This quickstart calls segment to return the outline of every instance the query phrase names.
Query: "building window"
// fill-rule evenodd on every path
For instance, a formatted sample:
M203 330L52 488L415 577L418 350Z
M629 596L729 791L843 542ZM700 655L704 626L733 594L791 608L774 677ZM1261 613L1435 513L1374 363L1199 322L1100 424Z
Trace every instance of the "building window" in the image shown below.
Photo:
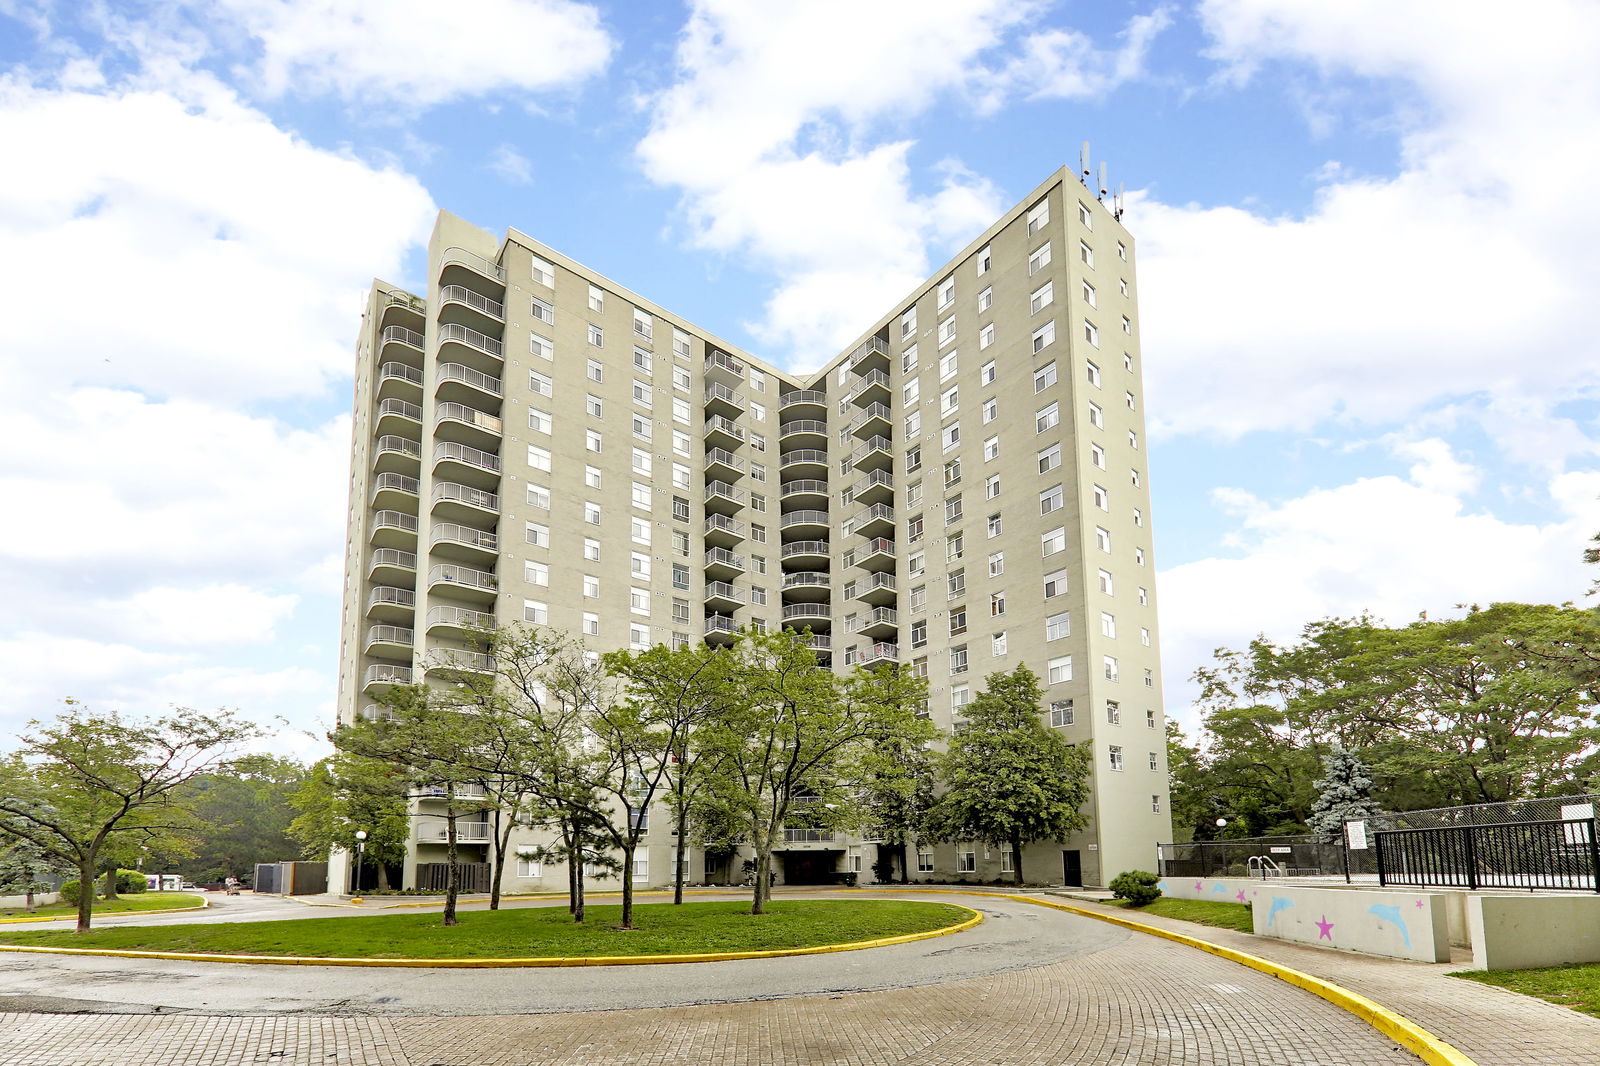
M1000 617L1005 615L1007 608L1006 592L1003 590L991 593L990 612L992 617Z
M546 510L550 509L550 499L549 490L545 487L528 483L526 487L526 501L528 506Z
M1077 205L1080 222L1086 229L1093 229L1093 224L1092 215L1089 208L1080 200Z
M1048 514L1064 507L1064 493L1063 486L1057 485L1042 491L1039 495L1039 506L1041 515Z
M542 870L540 861L536 859L518 857L517 862L517 877L537 879L542 877Z
M1119 240L1116 245L1118 257L1125 262L1128 258L1127 249L1124 243Z
M590 417L599 419L603 417L604 402L601 398L592 394L586 394L586 414Z
M1030 236L1044 227L1049 221L1049 207L1048 200L1041 200L1027 211L1027 232Z
M949 636L955 636L965 633L967 629L967 613L965 607L951 609L949 616ZM963 665L965 661L965 647L960 648ZM952 661L956 653L952 650Z
M597 636L600 634L600 622L598 613L587 612L582 613L582 627L584 635Z
M550 546L549 526L538 523L528 522L525 526L525 538L527 543L539 547L546 548Z
M958 420L947 426L943 427L941 431L942 449L947 450L958 444L960 440L960 424Z
M1095 264L1094 259L1094 251L1087 243L1080 240L1080 259L1088 267L1093 268Z
M953 600L965 594L964 568L951 571L947 574L947 599Z
M1145 687L1150 688L1154 687L1153 669L1145 668L1143 672L1143 679Z
M1095 531L1097 546L1100 551L1107 553L1111 552L1111 537L1109 531L1101 527L1096 527Z
M920 379L914 378L904 384L902 388L902 407L914 407L919 401L920 397Z
M1041 392L1055 384L1057 380L1057 369L1056 362L1052 361L1036 369L1033 374L1035 393Z
M978 311L981 313L988 310L992 305L992 287L987 287L979 292L977 303Z
M991 553L988 558L988 572L990 577L997 577L1002 575L1004 571L1004 551Z
M999 535L1002 531L1003 525L1001 513L995 513L988 516L986 523L988 537L993 537Z
M601 506L598 502L590 501L585 501L584 506L584 521L590 524L597 525L601 524Z
M1097 348L1100 346L1099 341L1098 326L1094 323L1086 319L1083 322L1083 332L1085 341L1092 346Z
M997 473L988 476L985 481L985 499L992 499L998 496L1001 491L1001 484L1000 475Z
M1088 414L1090 424L1097 428L1104 429L1104 416L1102 408L1091 401L1088 405Z
M940 347L953 341L956 336L956 316L952 315L939 323L938 328L938 342Z
M1032 335L1032 352L1037 353L1052 344L1055 338L1055 321L1051 320L1034 331Z
M553 379L547 375L529 370L529 388L531 392L540 395L549 396L553 395Z
M1152 813L1161 814L1161 800L1160 796L1156 794L1152 794L1151 799L1151 807ZM1153 765L1151 769L1156 769Z
M1043 474L1061 465L1061 445L1057 443L1037 453L1038 473Z
M998 435L985 439L983 446L983 458L985 462L991 461L997 457L999 453L999 440Z
M942 310L953 303L955 295L955 284L954 277L949 277L937 286L937 295L938 307Z
M598 598L600 594L600 580L597 575L583 575L582 583L583 595L587 598Z
M966 850L957 852L957 873L976 873L976 852L971 850Z
M537 298L531 298L531 314L534 319L547 323L553 324L555 316L554 306Z
M1036 313L1053 303L1053 282L1047 282L1030 294L1030 313Z
M1112 656L1104 656L1103 659L1105 680L1113 682L1120 681L1119 665L1116 657Z
M990 398L983 401L981 408L981 419L984 424L988 424L994 421L997 417L997 399Z
M542 587L547 587L549 583L549 569L547 564L533 561L525 561L525 581L529 584Z
M1108 570L1101 569L1097 571L1099 592L1108 595L1114 595L1114 582L1112 574Z
M1073 699L1064 699L1051 702L1049 709L1050 717L1050 725L1056 728L1074 725L1074 710Z
M912 623L910 631L912 648L916 648L925 645L927 641L927 621L923 618Z
M588 342L592 345L598 347L603 347L604 341L604 332L602 327L593 323L589 323L587 329Z
M674 496L672 500L672 516L674 520L681 521L688 521L690 518L690 505L687 499L680 497Z
M1052 641L1064 638L1070 634L1070 612L1061 612L1047 617L1046 622L1046 641Z
M962 497L959 493L945 500L945 521L947 525L959 520L963 516Z
M603 382L604 378L604 369L603 364L595 360L591 359L587 361L587 377L592 381L597 382Z
M1092 494L1095 506L1103 511L1109 511L1109 493L1104 487L1097 484L1092 487Z
M551 454L549 450L544 448L530 445L527 449L527 464L531 468L547 472L551 471Z
M1141 606L1148 606L1148 590L1141 586L1137 591L1137 598Z
M1059 405L1056 401L1036 411L1036 433L1043 433L1057 426L1060 422Z
M1052 598L1056 596L1063 595L1068 591L1068 576L1067 571L1063 569L1045 575L1043 583L1043 591L1045 598Z
M1146 724L1148 728L1155 729L1157 726L1157 715L1155 709L1146 709ZM1155 770L1155 753L1151 753L1152 764L1151 768Z
M650 614L649 603L649 590L635 587L629 589L629 600L631 613L646 615Z
M598 453L603 450L603 440L601 432L596 430L586 430L586 446L587 450Z
M1005 631L1001 631L993 634L991 640L991 656L1000 657L1007 654L1007 635Z
M1108 750L1109 768L1114 771L1123 771L1124 765L1122 747L1118 745L1109 745Z
M916 854L917 862L917 869L919 873L931 873L934 869L934 856L932 850L922 846L918 846Z
M1106 469L1106 454L1104 448L1097 443L1091 443L1090 448L1091 460L1094 465L1102 470Z
M1105 706L1106 716L1108 724L1113 725L1121 725L1121 717L1120 706L1118 702L1114 700L1105 700Z
M604 304L604 291L592 285L588 287L588 309L595 312L603 312Z
M597 539L585 537L584 540L584 547L583 556L586 560L593 561L598 561L600 558L600 544Z
M1047 662L1047 684L1055 684L1068 682L1072 680L1072 659L1070 655L1050 658Z
M1065 527L1057 527L1041 535L1042 555L1047 557L1065 549L1066 545Z
M530 623L541 625L548 625L548 604L536 601L524 600L524 620Z
M1086 281L1082 281L1081 286L1082 298L1090 307L1097 307L1097 293L1095 287Z

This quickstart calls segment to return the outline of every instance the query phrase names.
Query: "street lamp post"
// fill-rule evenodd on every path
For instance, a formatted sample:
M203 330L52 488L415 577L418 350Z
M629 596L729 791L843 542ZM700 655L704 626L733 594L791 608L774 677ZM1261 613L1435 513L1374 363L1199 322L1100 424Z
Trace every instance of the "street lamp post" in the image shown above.
M361 889L361 879L365 842L368 836L366 830L359 830L354 834L357 842L357 859L355 872L354 895L359 896Z

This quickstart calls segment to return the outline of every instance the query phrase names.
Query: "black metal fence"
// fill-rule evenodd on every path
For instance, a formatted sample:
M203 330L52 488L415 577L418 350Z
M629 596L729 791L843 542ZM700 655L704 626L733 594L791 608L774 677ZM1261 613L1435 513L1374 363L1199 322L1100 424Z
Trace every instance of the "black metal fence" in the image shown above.
M490 890L492 878L490 863L459 863L458 868L458 891L465 893L484 893ZM419 863L416 867L416 889L426 892L445 893L448 881L448 863Z
M1267 876L1344 876L1346 857L1342 843L1325 843L1312 836L1275 836L1161 844L1158 849L1158 871L1162 876L1185 877Z
M1596 818L1581 818L1377 831L1374 838L1380 885L1587 890L1600 892L1600 846L1596 834Z

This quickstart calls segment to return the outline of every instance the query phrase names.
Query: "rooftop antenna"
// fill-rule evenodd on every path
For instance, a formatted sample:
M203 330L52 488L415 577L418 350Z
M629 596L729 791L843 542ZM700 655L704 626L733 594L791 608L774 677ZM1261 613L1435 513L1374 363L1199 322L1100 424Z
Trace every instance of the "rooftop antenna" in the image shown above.
M1083 141L1080 151L1080 169L1081 179L1086 186L1090 175L1090 145L1088 141Z
M1124 211L1124 205L1125 187L1122 183L1118 183L1114 198L1114 208L1113 215L1116 220L1120 221Z
M1099 181L1097 198L1103 200L1108 193L1107 180L1107 163L1101 162L1099 169Z

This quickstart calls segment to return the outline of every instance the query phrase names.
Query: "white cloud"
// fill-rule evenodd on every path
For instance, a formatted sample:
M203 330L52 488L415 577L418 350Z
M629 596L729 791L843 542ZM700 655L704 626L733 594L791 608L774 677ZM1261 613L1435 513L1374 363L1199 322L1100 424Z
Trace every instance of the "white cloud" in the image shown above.
M694 245L722 253L744 255L779 277L764 319L750 327L763 342L791 351L794 363L806 368L828 358L928 273L931 256L975 236L1004 208L1003 197L991 183L946 159L929 174L913 174L907 157L913 143L879 130L920 114L947 96L986 111L1013 95L1078 96L1136 72L1143 49L1165 15L1135 18L1121 53L1101 55L1079 35L1023 32L1043 9L1032 3L904 0L866 5L830 0L798 5L755 5L729 0L703 0L695 5L678 47L679 80L649 100L652 127L637 149L644 171L655 183L681 188ZM988 57L1002 45L1022 57L995 68Z
M1218 56L1235 81L1310 68L1337 79L1372 78L1388 84L1401 140L1400 172L1389 178L1357 178L1330 169L1313 207L1302 217L1269 217L1232 207L1163 204L1150 197L1134 198L1129 223L1140 239L1140 277L1152 410L1165 433L1203 432L1232 437L1255 429L1306 429L1327 418L1370 424L1396 421L1455 397L1488 395L1512 406L1594 390L1600 354L1591 340L1600 330L1600 262L1591 252L1600 237L1600 208L1587 188L1593 144L1600 140L1600 8L1566 0L1546 0L1519 10L1515 26L1493 5L1411 2L1306 4L1283 0L1209 0L1200 10ZM1568 434L1563 441L1581 452L1589 448Z
M533 93L571 88L604 69L614 46L594 6L565 0L480 0L464 8L428 0L388 0L380 5L354 0L228 0L203 6L211 16L221 7L259 42L261 87L268 95L331 93L353 101L380 101L409 108L508 91Z
M1291 640L1305 623L1327 616L1352 617L1367 610L1390 624L1405 624L1424 610L1434 617L1450 614L1458 604L1501 601L1560 602L1581 599L1593 576L1580 559L1585 542L1600 526L1600 472L1562 474L1539 486L1541 496L1557 516L1542 524L1509 522L1464 504L1479 475L1438 440L1397 446L1397 455L1419 459L1406 477L1372 477L1273 504L1241 489L1215 489L1212 501L1238 523L1226 542L1229 554L1179 565L1160 574L1163 661L1170 709L1187 718L1182 706L1195 694L1186 679L1219 645L1239 649L1260 632L1276 640Z
M530 185L533 181L532 162L508 144L500 144L491 154L488 164L488 169L510 183L520 185Z

